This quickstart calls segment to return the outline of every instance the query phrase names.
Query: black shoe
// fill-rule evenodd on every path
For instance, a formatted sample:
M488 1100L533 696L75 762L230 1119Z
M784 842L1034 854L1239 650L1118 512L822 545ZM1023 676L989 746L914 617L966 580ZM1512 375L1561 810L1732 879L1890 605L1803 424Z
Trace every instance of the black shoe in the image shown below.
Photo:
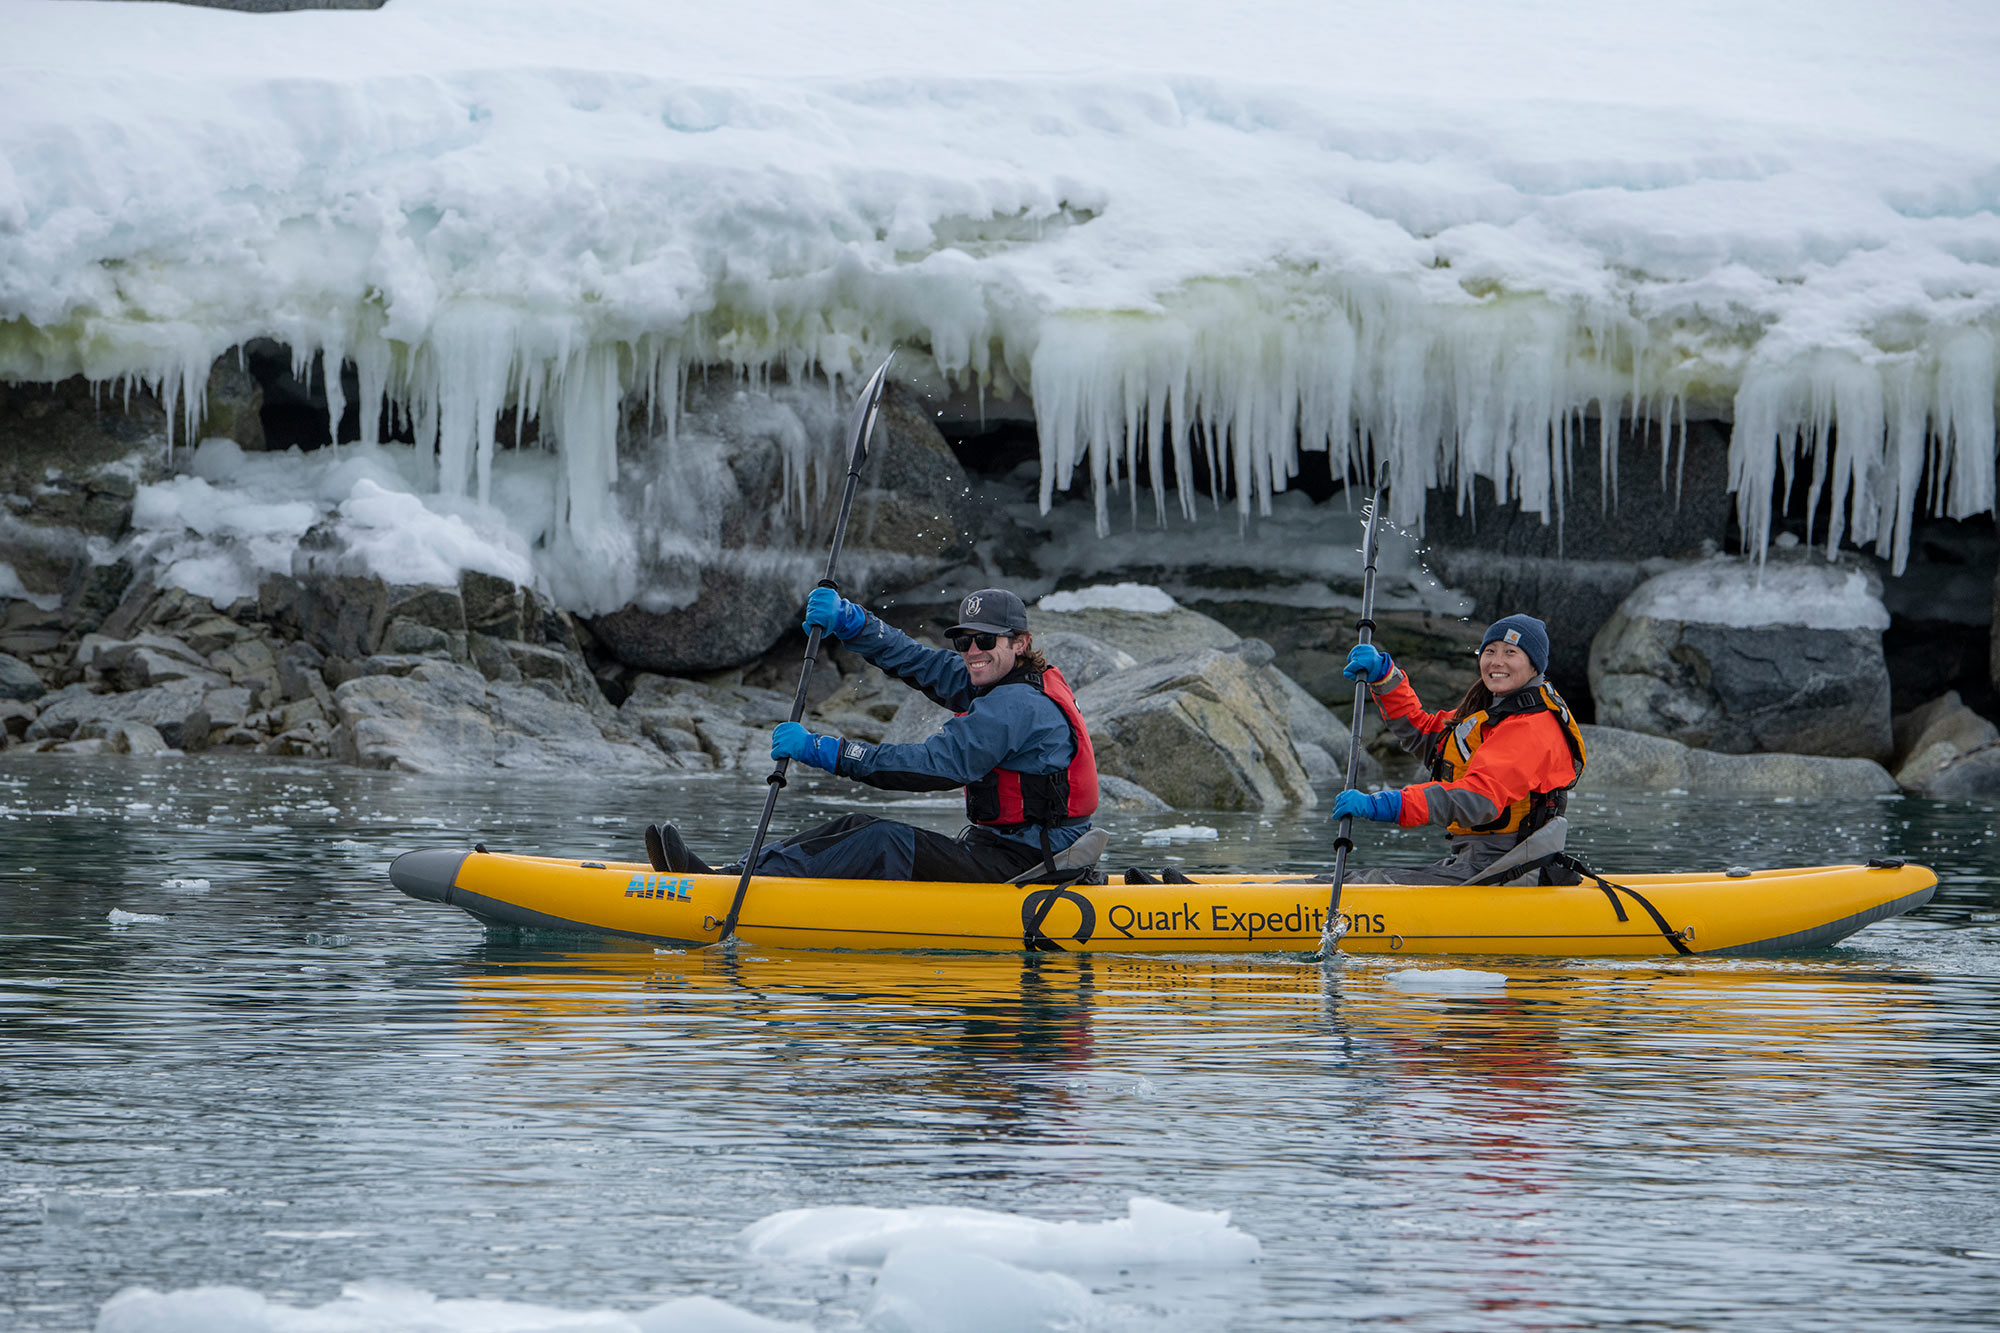
M657 833L661 846L666 868L676 873L713 873L712 868L690 851L675 825L670 823L658 826L652 831Z
M1124 883L1128 885L1143 884L1158 884L1160 881L1140 868L1128 867L1123 873Z
M644 831L644 840L649 862L653 870L664 872L671 869L668 861L659 826L648 824Z

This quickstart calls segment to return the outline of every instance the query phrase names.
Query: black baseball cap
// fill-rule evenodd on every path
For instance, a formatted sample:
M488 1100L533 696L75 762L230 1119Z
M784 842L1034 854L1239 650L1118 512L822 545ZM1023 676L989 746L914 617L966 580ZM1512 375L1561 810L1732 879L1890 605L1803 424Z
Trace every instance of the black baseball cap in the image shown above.
M1012 635L1026 632L1028 628L1025 606L1018 596L1004 589L991 588L977 591L964 598L959 607L959 622L949 628L948 633L975 632Z

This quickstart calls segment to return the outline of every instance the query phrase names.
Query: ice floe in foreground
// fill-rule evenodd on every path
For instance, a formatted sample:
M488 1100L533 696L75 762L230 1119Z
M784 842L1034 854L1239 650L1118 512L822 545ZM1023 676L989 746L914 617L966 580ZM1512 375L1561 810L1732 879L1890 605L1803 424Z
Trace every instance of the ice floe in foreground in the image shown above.
M878 1264L907 1245L918 1244L1040 1269L1079 1270L1151 1264L1234 1264L1255 1261L1262 1249L1256 1238L1230 1225L1228 1213L1184 1209L1157 1199L1135 1196L1129 1200L1127 1217L1102 1222L1050 1221L967 1207L924 1206L896 1209L856 1206L822 1207L781 1211L746 1228L741 1236L752 1255L794 1262Z

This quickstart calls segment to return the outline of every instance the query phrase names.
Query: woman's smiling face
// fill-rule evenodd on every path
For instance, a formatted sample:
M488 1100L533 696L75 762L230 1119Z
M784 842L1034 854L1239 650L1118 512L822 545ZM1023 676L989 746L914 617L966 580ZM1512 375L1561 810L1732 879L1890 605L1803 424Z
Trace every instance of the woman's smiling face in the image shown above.
M1538 674L1532 662L1519 647L1501 640L1496 640L1483 646L1479 656L1479 673L1481 682L1497 697L1510 693L1524 686Z

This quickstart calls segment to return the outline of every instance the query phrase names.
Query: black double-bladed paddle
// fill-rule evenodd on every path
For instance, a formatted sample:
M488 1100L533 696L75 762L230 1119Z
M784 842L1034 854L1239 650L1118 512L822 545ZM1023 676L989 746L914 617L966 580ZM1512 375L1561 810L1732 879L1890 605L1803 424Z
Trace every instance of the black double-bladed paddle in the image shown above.
M847 476L824 575L816 586L836 589L835 570L840 555L861 470L866 460L869 440L875 425L892 353L875 371L861 389L849 417L850 453ZM779 758L767 780L767 799L736 890L717 942L728 942L735 930L753 872L774 813L779 792L787 783L788 758ZM822 631L817 625L809 631L800 680L789 720L798 723L807 707L808 690L816 664Z
M1353 818L1350 814L1339 819L1335 850L1335 865L1328 909L1320 946L1321 960L1331 957L1339 940L1346 933L1347 923L1340 911L1348 854L1353 846L1351 835ZM1363 549L1364 561L1361 613L1358 623L1358 643L1371 644L1375 626L1373 620L1376 580L1377 534L1381 504L1381 490L1378 484L1369 504ZM1345 785L1348 790L1356 787L1361 746L1361 734L1369 688L1364 678L1356 683Z

